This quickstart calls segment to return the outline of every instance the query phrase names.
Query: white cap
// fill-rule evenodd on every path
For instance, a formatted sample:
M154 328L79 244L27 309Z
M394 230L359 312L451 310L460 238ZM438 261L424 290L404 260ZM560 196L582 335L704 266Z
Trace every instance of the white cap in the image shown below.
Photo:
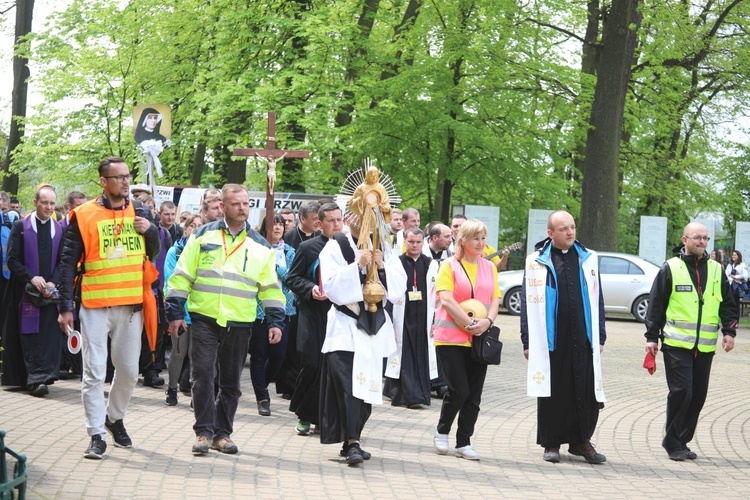
M149 194L152 194L150 186L149 186L145 184L136 184L130 186L130 192L133 193L137 191L140 191L145 192Z

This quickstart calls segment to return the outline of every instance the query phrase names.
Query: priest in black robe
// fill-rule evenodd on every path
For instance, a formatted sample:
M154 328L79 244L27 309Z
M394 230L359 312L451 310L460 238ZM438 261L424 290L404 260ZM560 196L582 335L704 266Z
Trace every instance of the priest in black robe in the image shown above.
M301 243L298 247L287 278L287 285L297 296L297 314L298 320L296 344L297 350L298 372L290 403L290 410L296 414L299 420L296 430L301 436L311 434L311 425L317 425L318 419L320 384L321 348L325 339L327 316L331 303L325 294L320 277L319 258L320 253L330 238L343 227L340 207L333 203L327 203L320 207L319 214L322 230L321 234Z
M598 269L598 256L575 240L576 231L573 217L563 210L551 213L548 223L548 238L537 245L537 251L527 258L522 297L521 334L525 355L529 361L527 385L529 395L538 396L537 441L544 449L544 460L553 463L560 462L559 448L562 443L569 443L568 453L583 457L587 462L595 464L606 462L606 457L596 451L590 441L595 429L604 398L601 380L600 354L606 339L603 302Z
M30 284L36 296L47 297L53 295L58 280L57 265L61 253L63 229L51 216L54 209L56 194L50 186L44 185L37 190L34 200L36 211L27 218L15 221L11 231L8 249L8 265L11 277L4 304L7 308L3 333L3 366L2 385L27 387L32 395L40 397L48 394L48 386L58 379L64 335L57 324L57 306L51 302L40 307L24 288Z
M282 394L282 399L290 399L295 387L298 374L297 337L299 314L291 315L287 333L287 350L284 360L275 376L276 392ZM302 243L320 235L320 231L316 229L318 222L318 211L321 205L315 201L306 201L299 206L299 223L285 233L283 237L284 243L297 250Z
M434 289L438 263L422 253L424 236L418 228L411 228L405 232L406 252L398 257L406 275L406 292L401 299L391 306L394 325L396 331L397 351L390 356L386 364L384 395L390 398L392 406L406 406L412 409L418 409L430 405L431 379L437 375L437 360L430 336L430 332L434 311Z

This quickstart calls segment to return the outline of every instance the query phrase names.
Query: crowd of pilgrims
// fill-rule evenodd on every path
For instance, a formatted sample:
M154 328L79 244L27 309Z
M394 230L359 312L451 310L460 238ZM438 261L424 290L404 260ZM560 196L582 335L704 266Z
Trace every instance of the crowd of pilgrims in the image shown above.
M450 338L433 338L433 326L442 317L434 311L437 300L443 300L448 320L453 309L459 307L451 295L453 275L449 266L438 266L457 252L475 268L462 271L472 275L477 294L485 293L491 319L496 316L500 296L496 273L506 265L509 251L499 252L485 243L486 229L479 221L471 221L470 239L457 249L456 237L467 218L458 214L449 225L435 221L422 228L417 209L393 209L390 217L392 253L397 256L407 282L403 299L386 307L398 343L396 351L383 359L382 395L390 399L391 404L417 410L430 406L432 397L444 399L439 423L435 433L435 449L440 455L449 452L448 433L455 418L459 416L455 455L474 460L479 458L469 442L477 416L486 367L463 360L466 349L457 349ZM270 343L262 306L259 310L248 348L250 373L258 414L271 416L270 384L298 419L295 430L300 435L314 434L321 418L341 418L335 405L322 409L321 380L324 373L321 350L326 340L327 315L333 304L308 271L319 264L320 251L333 235L321 233L320 203L312 201L301 204L298 215L286 208L273 216L273 226L256 228L276 252L277 271L286 300L286 322L280 342ZM39 192L55 194L52 189L37 191L33 209L23 213L17 200L11 206L7 195L0 193L3 231L2 318L2 385L22 388L37 398L46 396L57 379L81 378L81 353L70 353L66 333L59 328L54 287L58 277L49 264L60 259L62 238L53 231L39 233L38 253L34 258L36 274L29 271L28 252L24 253L23 221L40 225L54 219L65 232L67 213L88 200L82 192L71 192L62 204ZM131 186L131 197L140 201L141 212L158 225L162 251L155 263L160 276L152 291L157 298L160 333L157 338L156 355L152 356L144 329L139 369L144 387L165 388L165 405L189 404L192 410L189 335L175 336L167 334L168 322L165 313L165 285L174 271L183 248L193 232L203 224L222 219L220 190L210 189L204 194L199 214L184 212L178 215L174 204L168 201L156 206L147 185ZM19 311L31 302L38 310L30 335ZM35 293L35 274L44 278L51 293ZM370 454L360 449L349 464L368 459ZM477 282L486 263L491 263L484 285ZM436 293L436 283L443 281L448 294ZM327 232L350 232L346 226L333 226ZM111 382L115 371L109 361L106 382ZM470 327L483 330L489 326L483 324ZM341 454L349 460L345 443ZM281 403L275 403L274 411L281 410Z

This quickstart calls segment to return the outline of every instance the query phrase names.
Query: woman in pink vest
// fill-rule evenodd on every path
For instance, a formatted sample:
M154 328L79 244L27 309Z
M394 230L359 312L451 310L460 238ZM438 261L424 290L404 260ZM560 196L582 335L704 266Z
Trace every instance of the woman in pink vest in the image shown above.
M455 255L445 260L439 269L436 284L439 303L436 309L433 334L437 353L441 361L448 390L443 400L440 417L434 438L435 448L438 454L445 455L450 451L449 436L453 422L458 415L455 456L472 460L480 460L480 455L472 449L470 441L478 415L487 366L472 360L471 355L472 339L491 327L497 314L501 294L497 281L497 270L491 262L483 258L487 232L486 227L480 220L469 220L460 227L455 244ZM486 319L471 319L459 304L472 297L485 305L488 312Z

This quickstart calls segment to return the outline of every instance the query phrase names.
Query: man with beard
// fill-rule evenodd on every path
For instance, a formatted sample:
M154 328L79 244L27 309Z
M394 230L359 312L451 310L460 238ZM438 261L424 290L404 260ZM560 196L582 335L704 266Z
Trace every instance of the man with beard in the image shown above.
M326 332L326 317L331 305L323 288L320 276L319 255L325 245L333 235L341 231L343 226L341 209L334 203L326 203L320 207L318 213L321 229L321 234L301 243L298 248L287 279L287 285L298 297L297 317L298 321L296 344L296 352L299 368L289 410L295 412L299 420L296 427L297 434L309 435L311 431L311 424L317 424L320 392L320 378L321 350Z
M60 265L60 312L58 323L63 331L73 330L74 284L80 287L81 306L79 313L83 351L82 395L87 433L92 439L83 457L91 459L101 459L106 450L105 429L111 433L117 447L131 448L132 442L125 429L123 419L138 377L138 361L143 324L143 268L146 257L154 259L160 250L159 235L155 224L137 214L129 198L131 174L125 161L118 157L108 157L101 161L98 168L103 192L99 197L74 209L70 215ZM106 407L104 385L108 351L108 338L111 342L110 354L115 370ZM78 265L82 259L83 272L75 284Z
M537 441L544 449L543 460L556 464L560 459L559 449L561 444L569 443L569 454L583 457L588 463L599 464L606 461L606 457L596 451L590 441L597 423L600 407L605 401L602 383L600 357L606 338L604 308L596 253L587 249L577 242L575 221L569 213L558 209L549 216L547 226L548 238L536 245L537 251L527 257L523 285L521 316L521 335L525 356L528 360L527 395L538 398Z

